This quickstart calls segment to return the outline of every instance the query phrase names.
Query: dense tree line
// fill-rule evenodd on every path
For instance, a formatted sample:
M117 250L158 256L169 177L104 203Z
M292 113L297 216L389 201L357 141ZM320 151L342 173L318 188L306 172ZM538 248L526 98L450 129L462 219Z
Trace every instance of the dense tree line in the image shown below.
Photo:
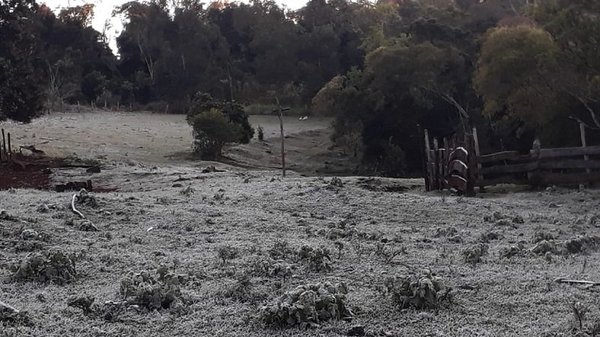
M426 128L435 137L464 134L474 127L478 128L484 150L530 150L534 138L539 138L545 146L579 145L579 122L584 122L591 130L600 128L600 77L598 72L600 27L600 6L594 2L584 0L562 1L439 1L433 7L408 1L400 4L384 22L388 30L378 29L364 39L369 45L363 66L333 79L313 99L319 110L336 112L335 139L352 154L361 157L368 171L402 176L422 169L422 150L420 130ZM598 142L598 131L589 135Z
M51 109L66 103L121 105L190 114L189 123L195 125L220 110L229 120L212 120L218 125L236 124L241 129L222 138L246 140L252 131L244 117L236 122L224 109L240 112L241 104L267 108L277 96L282 103L310 113L335 116L334 140L352 155L363 159L363 170L399 176L421 170L421 130L426 128L435 136L458 135L478 126L484 148L528 150L536 136L546 145L571 145L577 141L578 122L600 129L600 49L600 6L589 0L562 0L382 0L376 4L343 0L311 0L301 10L289 11L272 1L256 0L249 4L215 2L205 7L199 0L128 2L114 12L125 19L124 30L118 38L118 57L109 50L105 35L89 27L94 5L67 8L56 14L32 0L11 0L0 3L0 117L27 121L44 107ZM211 104L198 104L201 97L210 97Z

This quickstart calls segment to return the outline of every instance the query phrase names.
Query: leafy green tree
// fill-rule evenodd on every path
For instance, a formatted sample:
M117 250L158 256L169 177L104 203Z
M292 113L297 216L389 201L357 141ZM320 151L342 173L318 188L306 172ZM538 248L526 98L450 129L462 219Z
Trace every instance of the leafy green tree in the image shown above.
M105 76L101 73L97 71L92 71L83 77L81 85L82 92L86 97L89 102L96 102L98 98L106 93L108 89L108 82Z
M491 118L502 119L513 119L522 123L521 128L530 129L539 129L544 127L553 117L557 103L556 93L548 80L556 70L558 49L551 35L542 29L528 26L518 26L510 28L497 28L490 31L486 36L482 48L478 67L474 77L474 86L484 101L484 113Z
M571 113L579 119L592 126L600 128L600 51L598 47L598 36L600 36L600 22L597 18L600 14L600 4L594 1L575 0L567 1L546 2L534 9L534 18L551 34L558 49L556 58L558 65L549 80L556 91L563 95L568 96Z
M47 89L49 108L54 108L55 103L63 104L64 100L68 103L75 103L79 101L92 101L96 96L90 95L89 88L82 87L85 77L91 73L98 72L114 87L118 87L121 77L117 68L117 60L102 37L101 33L89 26L93 15L93 4L62 9L57 17L47 6L41 6L37 12L35 26L40 37L38 43L43 64L43 71L49 80ZM89 82L89 77L85 79Z
M38 37L32 24L37 6L34 0L9 0L0 2L0 120L8 118L19 121L28 122L40 112L45 96L44 91L45 81L42 73L35 67L40 65L39 50L36 46Z

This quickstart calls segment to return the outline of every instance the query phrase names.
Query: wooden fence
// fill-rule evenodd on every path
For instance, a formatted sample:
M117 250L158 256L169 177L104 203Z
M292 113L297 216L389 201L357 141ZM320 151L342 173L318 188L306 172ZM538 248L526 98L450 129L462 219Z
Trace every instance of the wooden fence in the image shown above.
M585 129L582 125L581 130L582 147L556 148L543 148L538 140L534 142L533 147L528 154L522 154L516 151L507 151L481 155L477 135L477 130L473 129L471 134L465 136L461 146L467 151L466 157L457 159L451 156L459 147L452 144L447 146L447 140L443 140L444 146L440 147L437 139L430 140L427 130L425 130L426 184L427 191L453 188L464 193L474 193L476 185L482 190L487 186L502 184L509 184L528 185L534 187L553 185L572 185L596 183L600 182L600 146L586 146ZM464 163L464 170L456 163L458 159Z
M1 140L0 147L0 162L7 162L11 160L13 154L11 140L11 136L10 132L6 133L4 129L1 129L1 137L0 142Z
M424 130L425 148L425 183L427 191L438 190L449 188L453 188L464 193L473 193L477 176L477 167L476 156L479 152L479 149L476 128L472 132L459 141L456 137L448 138L442 138L441 144L437 138L430 139L428 130Z
M593 146L549 149L544 149L538 144L527 154L523 155L513 151L502 152L479 156L478 161L482 167L476 184L481 187L503 183L514 184L527 184L531 186L558 185L573 185L600 182L600 146Z

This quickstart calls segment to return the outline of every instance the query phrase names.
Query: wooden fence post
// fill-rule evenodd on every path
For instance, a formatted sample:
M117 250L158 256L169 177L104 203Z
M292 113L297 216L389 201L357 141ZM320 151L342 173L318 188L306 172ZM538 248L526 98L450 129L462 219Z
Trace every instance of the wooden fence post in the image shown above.
M580 129L581 143L583 148L587 147L586 136L586 132L584 123L581 122L579 123ZM584 155L584 159L585 161L589 161L589 157L588 155ZM588 167L586 170L586 173L591 173L591 171Z
M476 180L482 181L484 177L481 173L481 170L482 166L479 159L481 155L479 142L477 130L474 126L472 130L474 145L475 157L474 168L476 171L474 175L475 180L478 181ZM483 183L479 185L479 190L480 192L484 192L484 187Z
M532 148L530 152L531 159L536 162L536 169L528 173L528 182L531 188L537 188L541 183L540 161L541 159L541 144L540 140L536 138L533 143Z
M425 154L426 162L425 173L426 177L425 182L427 191L431 191L433 188L432 184L433 184L432 176L431 171L431 159L430 144L428 130L424 128L424 132Z
M445 179L448 175L449 174L448 169L449 157L451 150L449 146L449 141L447 137L444 137L443 140L444 151L443 166L442 176L444 181L445 181Z
M438 164L439 160L438 155L438 143L437 138L433 137L433 166L432 171L434 182L434 188L437 190L441 189L440 188L439 178L438 171Z
M467 178L466 196L475 196L475 187L477 179L477 155L475 150L475 146L474 135L472 134L470 135L465 135L465 139L467 150Z
M6 145L5 130L3 129L1 130L2 136L2 147L0 150L0 157L5 157L3 158L7 159L7 152Z
M12 158L12 150L11 137L11 133L9 132L7 133L8 143L8 156L9 162Z

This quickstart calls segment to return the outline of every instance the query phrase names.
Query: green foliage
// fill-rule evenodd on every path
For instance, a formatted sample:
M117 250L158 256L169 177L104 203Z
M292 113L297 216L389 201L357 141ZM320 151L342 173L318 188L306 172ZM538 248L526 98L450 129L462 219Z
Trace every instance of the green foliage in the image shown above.
M194 131L194 141L193 146L194 152L198 153L202 159L217 159L220 157L222 148L226 143L235 141L239 139L241 132L240 128L228 120L226 116L220 111L216 109L212 109L188 118L188 122L192 127Z
M14 1L0 2L0 121L9 118L14 120L28 122L40 112L44 98L43 86L45 81L43 75L36 71L39 60L40 51L36 45L36 36L34 28L30 23L34 18L34 14L37 7L34 1L28 0Z
M227 117L230 122L238 128L238 130L233 130L235 134L228 142L248 143L254 134L254 130L249 123L248 117L243 106L237 102L214 100L209 94L203 93L197 93L194 97L194 99L188 112L188 122L197 115L214 109L220 111Z
M81 87L81 91L86 97L89 102L94 102L101 96L106 92L107 88L108 82L105 76L101 73L97 71L93 71L84 76L82 80Z
M527 26L519 26L512 28L499 28L491 30L487 35L483 44L480 58L474 81L475 87L484 100L484 113L490 117L503 116L516 119L529 128L540 128L551 119L556 102L555 92L545 79L556 69L556 58L558 50L555 43L549 33L541 29Z
M253 113L271 113L274 95L294 113L335 116L333 140L349 155L363 159L362 172L395 176L411 175L422 170L421 129L426 128L433 137L460 136L474 126L478 127L482 149L529 149L535 136L546 146L576 145L577 124L564 122L571 114L591 126L600 126L600 57L597 46L600 9L593 0L541 1L530 7L529 1L428 0L370 4L361 2L312 0L298 11L288 11L271 1L204 6L199 0L127 2L116 10L128 20L117 40L119 59L108 49L106 36L89 27L93 5L66 8L56 15L46 6L37 7L32 0L11 0L0 5L0 117L28 121L38 113L46 96L47 108L80 101L118 103L190 115L190 124L215 108L227 117L233 128L213 113L210 120L225 130L213 135L217 141L199 141L207 158L217 158L224 142L248 142L254 134L240 101ZM206 128L196 133L203 140L208 132ZM590 144L598 137L591 134Z
M192 126L194 133L194 138L193 149L197 153L204 159L212 160L217 159L221 156L222 147L227 143L235 142L244 143L248 143L253 136L254 130L250 125L246 114L242 105L235 102L226 102L215 100L208 94L201 93L197 93L188 112L187 121Z

